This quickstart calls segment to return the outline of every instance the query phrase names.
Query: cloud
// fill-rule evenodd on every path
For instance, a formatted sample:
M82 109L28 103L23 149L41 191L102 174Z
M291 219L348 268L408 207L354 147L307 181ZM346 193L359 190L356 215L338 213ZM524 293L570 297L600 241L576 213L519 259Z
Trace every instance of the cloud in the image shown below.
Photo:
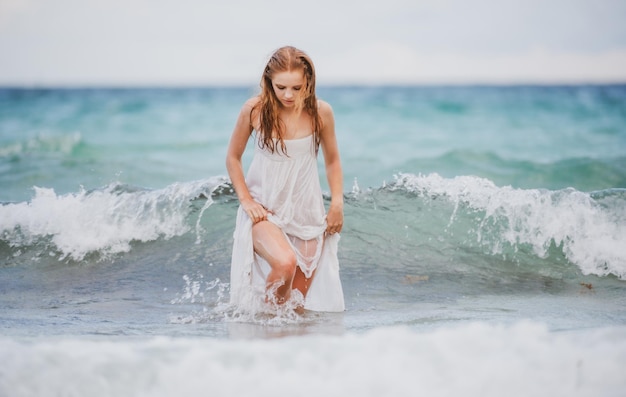
M624 58L626 46L626 2L614 0L556 0L548 2L537 0L518 1L512 0L387 0L379 5L353 0L323 0L302 4L284 0L255 1L169 0L0 0L0 85L92 85L256 84L264 62L271 51L284 44L296 45L310 53L319 69L320 82L345 83L545 82L626 81Z
M391 42L376 42L330 58L323 58L317 62L320 79L337 84L377 83L382 84L414 83L418 84L471 83L590 83L626 82L626 49L589 53L558 51L549 51L541 47L519 52L494 54L486 53L477 53L469 54L446 52L420 52L410 47Z

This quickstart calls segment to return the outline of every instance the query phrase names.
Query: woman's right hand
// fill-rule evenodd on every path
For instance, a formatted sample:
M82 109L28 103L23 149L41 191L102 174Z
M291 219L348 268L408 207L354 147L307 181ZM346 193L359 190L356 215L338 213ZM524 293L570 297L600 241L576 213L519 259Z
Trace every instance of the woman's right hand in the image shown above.
M240 202L242 207L251 220L255 224L261 221L267 220L267 216L270 211L262 205L253 199L249 198Z

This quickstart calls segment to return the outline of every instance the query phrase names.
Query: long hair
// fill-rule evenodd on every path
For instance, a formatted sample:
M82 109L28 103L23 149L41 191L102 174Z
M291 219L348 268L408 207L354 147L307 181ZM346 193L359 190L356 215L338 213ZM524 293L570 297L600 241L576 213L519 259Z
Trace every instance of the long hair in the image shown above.
M311 118L311 126L314 136L316 155L320 144L320 131L323 127L321 118L318 111L317 101L315 91L315 70L311 58L304 52L292 46L285 46L276 50L270 58L264 70L260 84L261 90L260 99L253 109L253 113L259 117L259 131L261 135L259 142L260 148L267 148L273 153L279 148L286 155L286 146L283 139L285 132L285 127L278 116L280 103L273 89L272 80L273 76L279 72L303 70L304 76L304 83L295 102L295 112L305 111Z

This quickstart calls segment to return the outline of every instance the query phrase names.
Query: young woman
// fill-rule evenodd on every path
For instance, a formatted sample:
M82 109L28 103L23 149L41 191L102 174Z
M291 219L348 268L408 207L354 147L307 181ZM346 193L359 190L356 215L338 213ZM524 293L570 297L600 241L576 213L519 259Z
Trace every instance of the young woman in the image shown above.
M334 127L334 117L330 104L316 98L314 65L307 54L288 45L277 50L268 61L261 80L261 93L244 104L237 120L227 151L226 166L232 183L240 202L235 229L231 270L231 303L238 305L261 295L268 301L283 305L296 293L303 296L305 309L320 311L344 311L344 302L338 267L337 250L339 235L343 225L343 177ZM322 149L331 197L329 208L326 215L317 166L318 148ZM254 139L254 155L245 178L241 159L250 137Z

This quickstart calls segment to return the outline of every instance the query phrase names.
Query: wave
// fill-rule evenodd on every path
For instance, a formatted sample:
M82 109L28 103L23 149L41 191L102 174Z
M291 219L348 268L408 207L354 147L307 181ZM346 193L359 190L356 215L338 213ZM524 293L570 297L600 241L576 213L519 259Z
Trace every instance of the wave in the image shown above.
M626 157L602 158L579 157L567 158L552 162L540 162L525 160L507 159L495 153L463 150L455 150L433 158L412 159L398 168L405 170L420 170L424 173L436 172L445 176L457 176L462 169L462 175L474 175L489 179L500 185L510 185L521 188L533 188L540 187L553 190L572 187L582 191L591 191L604 189L612 187L626 187Z
M82 143L82 137L80 133L70 133L72 134L49 135L42 134L21 142L17 142L0 144L0 159L3 158L15 159L35 153L40 154L69 154L78 146Z
M480 277L480 272L495 273L506 271L508 278L526 272L557 277L574 270L586 275L626 277L626 189L611 189L586 193L571 188L559 190L513 188L509 186L500 187L487 179L471 176L445 178L437 174L422 175L398 174L393 182L378 188L361 191L357 184L346 195L346 220L340 250L343 266L399 269L406 274L461 271L463 266L470 267L467 271ZM201 243L212 243L217 256L214 260L228 266L230 255L230 242L237 200L227 178L217 176L203 180L173 184L162 189L150 190L119 184L112 184L96 190L59 195L49 188L35 188L35 196L29 202L7 203L0 206L0 256L5 264L18 264L35 257L58 261L95 261L131 252L135 244L148 244L155 254L172 246L160 242L181 237L181 252Z
M81 338L41 338L30 342L0 338L0 348L5 358L0 364L0 394L26 396L86 395L93 396L172 396L201 394L226 395L274 395L279 387L298 389L298 396L318 396L375 395L379 396L446 395L491 396L563 396L620 395L626 383L623 376L626 354L625 330L621 328L600 329L577 333L551 333L541 323L519 322L508 326L473 323L423 332L414 332L405 327L381 328L364 333L335 336L314 335L266 340L229 340L201 337L96 340Z
M529 247L538 258L547 258L555 248L584 273L602 276L613 274L622 279L626 277L626 253L623 249L626 243L626 189L612 189L589 193L581 192L571 188L556 191L537 189L516 189L509 186L499 187L487 179L467 176L447 179L436 174L424 175L400 174L388 189L395 191L408 192L430 203L443 199L453 206L445 229L452 235L456 233L467 237L457 242L466 245L479 245L486 248L492 255L505 254L515 255L519 251Z
M187 233L191 229L187 219L193 208L190 204L194 199L201 197L208 198L205 207L210 206L212 191L225 182L221 177L207 180L172 185L160 190L147 190L120 184L111 184L101 189L90 191L82 190L77 193L58 195L52 189L35 187L35 195L30 202L7 204L0 207L0 234L4 242L11 247L21 247L38 246L57 253L60 260L69 258L75 261L83 260L89 253L97 253L104 256L130 251L132 241L144 242L167 239Z

